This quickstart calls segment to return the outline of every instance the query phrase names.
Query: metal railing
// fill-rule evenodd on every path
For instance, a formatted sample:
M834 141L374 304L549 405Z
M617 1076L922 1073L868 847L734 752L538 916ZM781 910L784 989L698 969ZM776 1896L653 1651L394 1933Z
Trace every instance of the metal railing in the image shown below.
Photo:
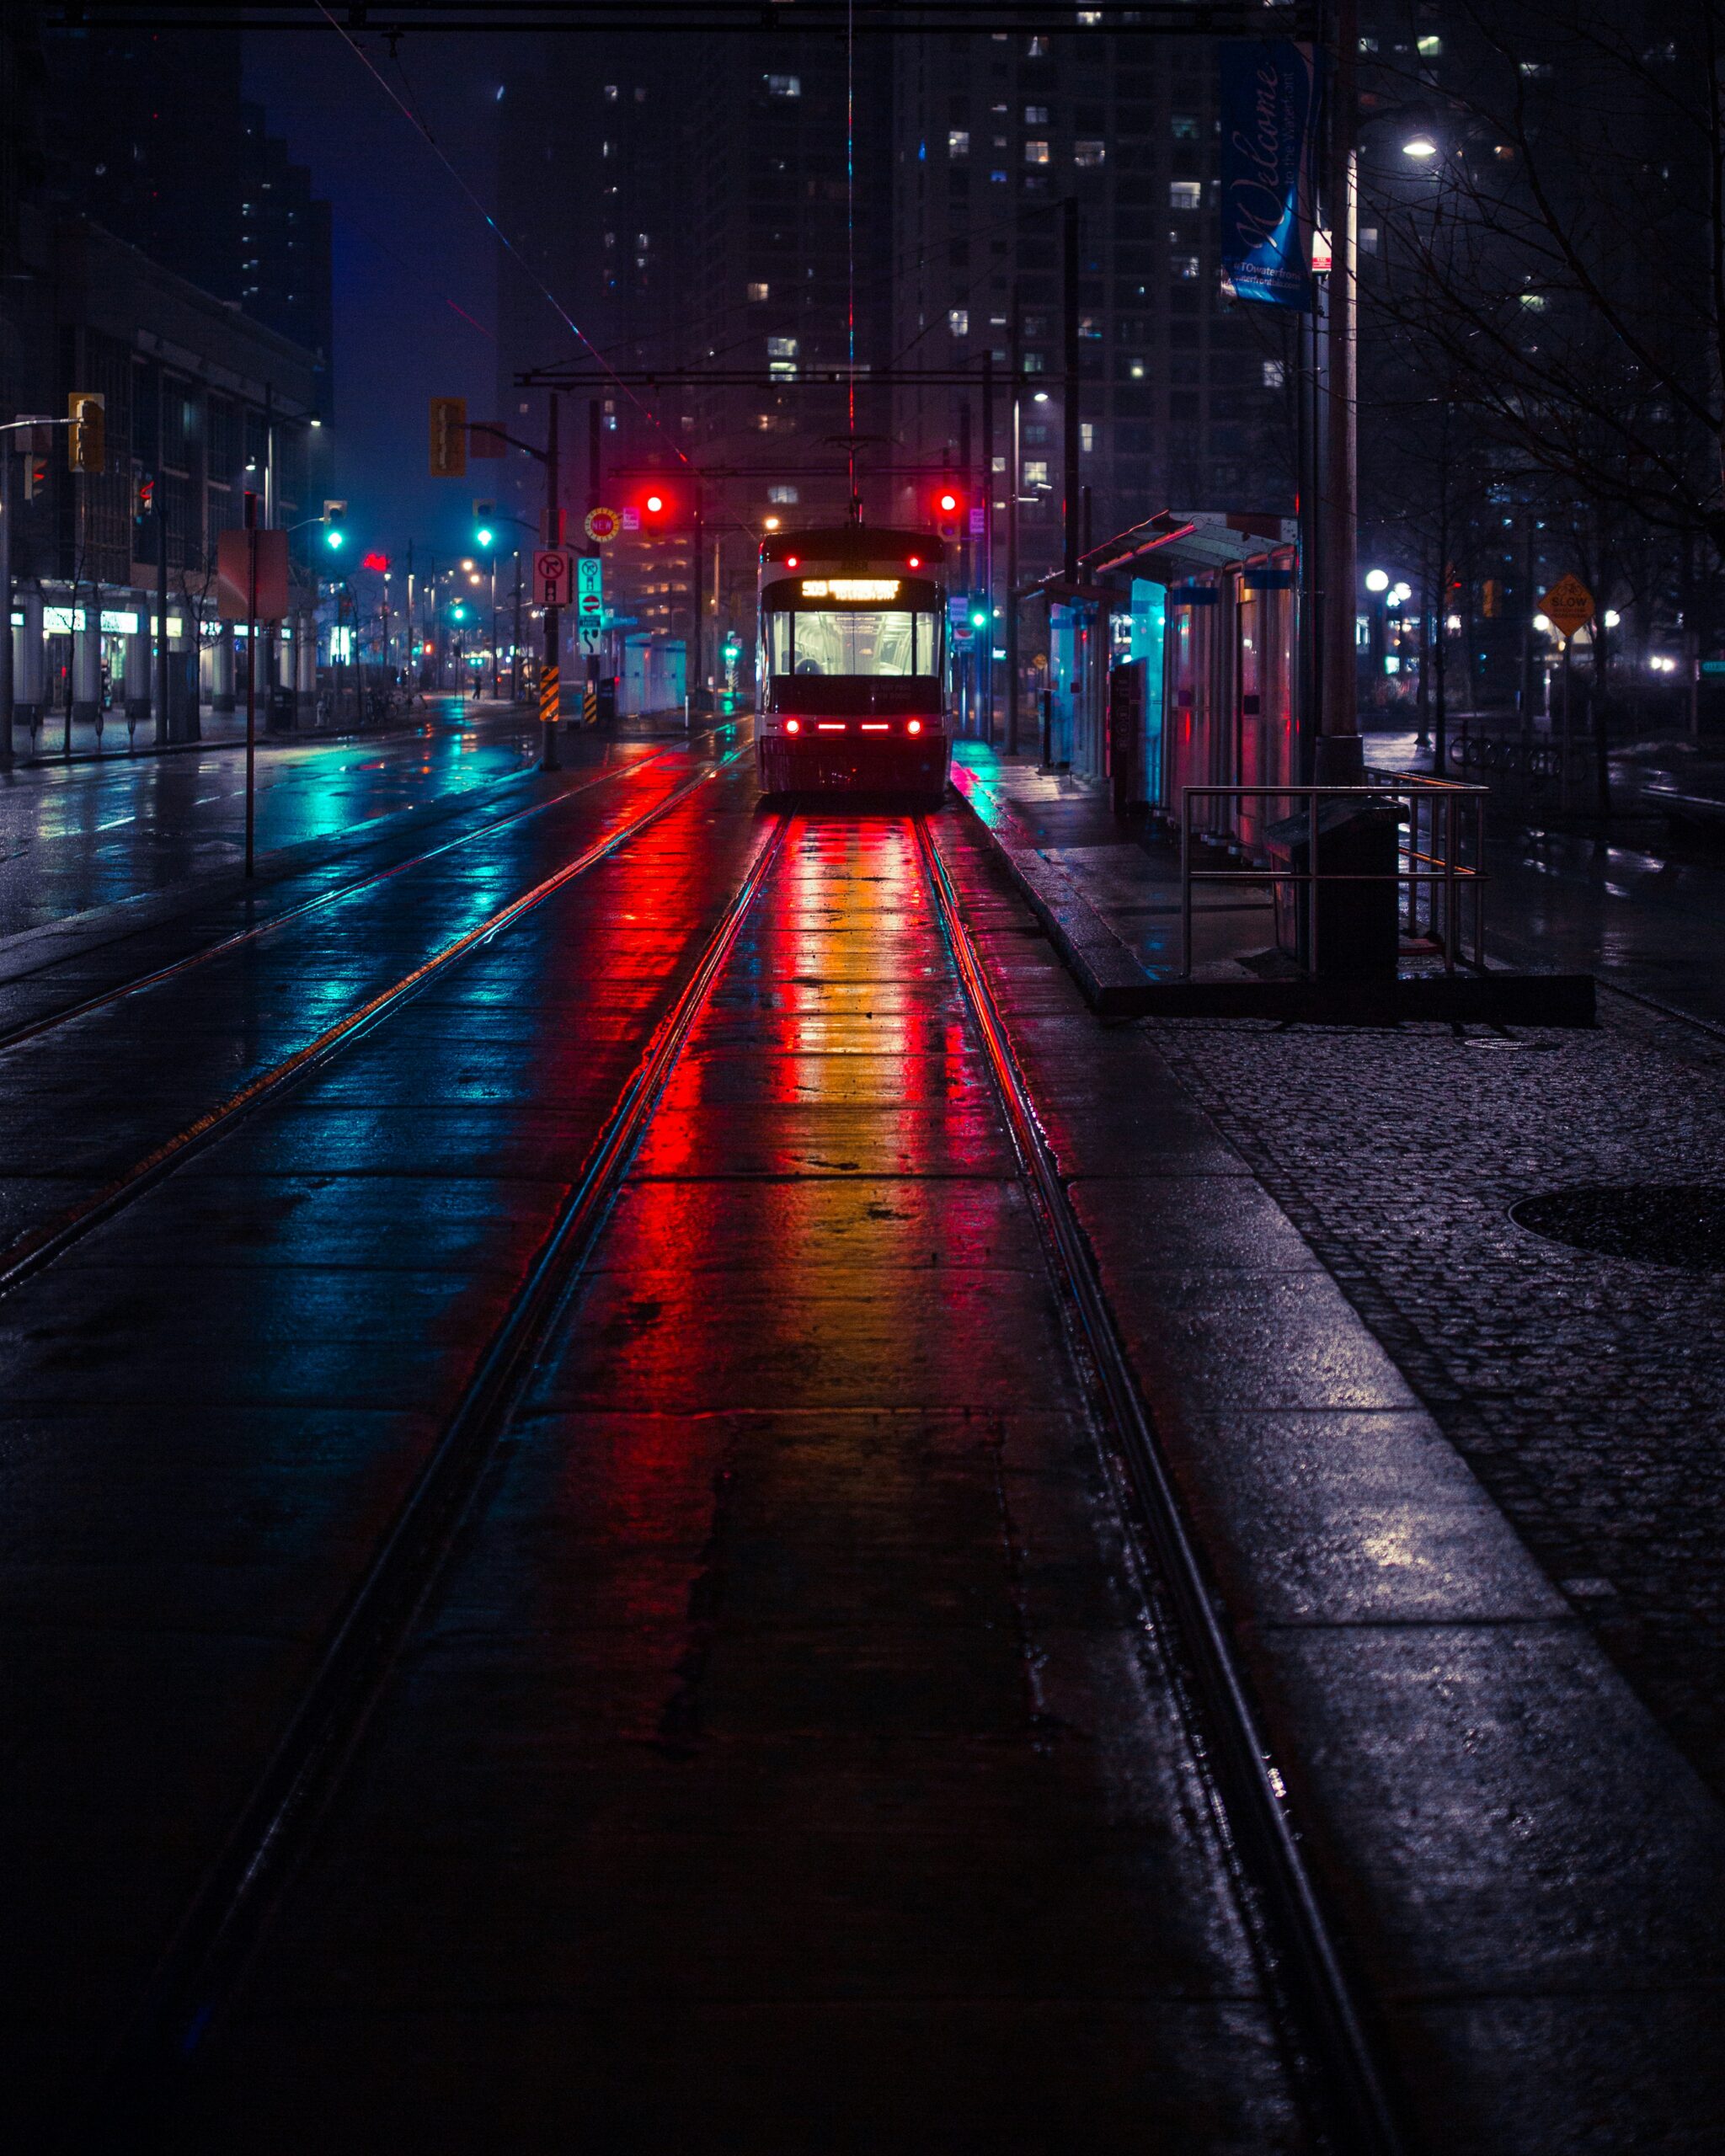
M1310 977L1319 971L1320 888L1344 883L1393 883L1407 896L1396 909L1401 931L1412 940L1424 937L1441 952L1445 974L1454 974L1459 964L1484 971L1484 808L1491 792L1487 787L1368 769L1365 786L1189 785L1181 787L1181 854L1182 979L1192 977L1194 889L1199 883L1295 888L1303 892L1306 915L1303 970ZM1194 841L1207 835L1193 826L1193 803L1197 801L1304 803L1306 818L1305 869L1249 862L1219 867L1194 866ZM1397 837L1397 866L1394 871L1330 871L1322 867L1321 808L1333 800L1402 804ZM1463 956L1461 925L1464 906L1471 912L1471 958Z

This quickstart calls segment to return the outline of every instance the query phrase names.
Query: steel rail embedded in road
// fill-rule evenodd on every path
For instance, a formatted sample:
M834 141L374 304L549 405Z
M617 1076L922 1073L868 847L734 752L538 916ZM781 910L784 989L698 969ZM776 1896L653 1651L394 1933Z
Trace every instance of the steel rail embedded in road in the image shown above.
M1336 2156L1400 2156L1405 2147L1376 2047L1355 1997L1354 1982L1312 1876L1279 1771L1169 1470L1143 1406L1087 1242L1035 1112L1030 1092L926 819L918 815L915 825L935 907L980 1034L1020 1164L1081 1375L1131 1476L1156 1561L1156 1577L1167 1598L1189 1663L1189 1702L1228 1831L1268 1911L1284 1991L1305 2069L1301 2079Z
M312 1042L260 1075L158 1146L100 1192L14 1242L0 1259L0 1296L5 1295L50 1266L92 1230L115 1214L244 1117L277 1098L379 1023L445 969L540 905L672 809L745 752L738 749L693 776L652 807L631 819L537 884L435 953L398 981L327 1027Z
M37 1038L61 1027L170 981L310 914L375 888L449 852L491 835L517 823L545 814L601 785L650 769L676 751L668 746L636 761L598 772L546 799L536 801L393 864L287 908L281 912L174 960L0 1035L0 1054ZM67 962L64 954L0 984L0 992L39 976ZM147 931L141 927L77 953L80 960ZM537 764L497 781L499 787L537 774Z
M122 2126L126 2147L149 2148L217 2011L242 1972L275 1897L338 1783L417 1614L423 1608L552 1328L574 1294L664 1088L778 851L789 819L781 814L756 853L673 1006L654 1029L451 1417L347 1606L270 1762L184 1919L103 2079L88 2146L109 2151Z

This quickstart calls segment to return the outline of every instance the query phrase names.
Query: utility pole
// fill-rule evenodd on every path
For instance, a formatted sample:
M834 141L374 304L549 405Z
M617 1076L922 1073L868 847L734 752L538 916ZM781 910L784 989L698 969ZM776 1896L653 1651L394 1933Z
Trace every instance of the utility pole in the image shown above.
M1064 579L1070 586L1077 582L1081 550L1079 484L1080 442L1079 391L1079 207L1076 197L1068 196L1063 203L1065 423L1064 427Z
M1347 785L1364 782L1363 750L1358 731L1356 663L1354 645L1357 564L1358 471L1357 413L1358 169L1356 141L1358 0L1336 0L1334 68L1329 110L1327 205L1331 234L1332 266L1328 280L1327 420L1322 586L1324 596L1322 702L1314 776L1319 783Z
M542 769L549 771L560 768L557 731L560 713L560 611L553 606L544 609L544 655L540 683L540 716L542 736ZM548 547L560 547L563 537L558 479L558 394L554 390L550 393L547 440L547 485L546 543Z
M982 452L983 558L985 624L981 663L982 712L986 739L991 748L996 739L993 647L995 595L994 563L994 408L993 356L991 347L984 349L981 398Z
M514 621L512 651L512 702L519 705L522 696L522 585L520 549L518 546L515 551Z
M15 494L13 483L14 446L11 437L0 441L0 772L10 772L13 765L13 718L15 705L14 643L12 625L13 569L13 539Z
M256 670L258 566L258 496L248 488L244 495L244 526L247 536L248 568L248 604L246 670L246 728L244 874L248 880L254 874Z
M1006 751L1016 755L1019 750L1019 488L1021 468L1022 320L1019 289L1015 283L1012 314L1011 350L1012 392L1007 510L1007 554L1006 633L1007 682L1006 691Z
M974 478L971 406L967 395L961 398L959 414L959 455L960 501L967 509ZM975 665L967 665L962 671L961 714L965 734L974 734L976 725L975 705ZM964 563L964 618L967 632L974 634L969 623L969 593L975 581L975 547L967 532L961 541Z

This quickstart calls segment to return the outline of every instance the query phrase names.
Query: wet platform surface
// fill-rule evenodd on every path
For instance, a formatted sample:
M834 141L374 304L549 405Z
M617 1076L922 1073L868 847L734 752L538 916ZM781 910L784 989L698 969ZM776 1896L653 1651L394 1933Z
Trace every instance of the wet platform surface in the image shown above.
M1175 1678L1181 1661L1078 1362L911 819L859 809L792 817L648 1123L585 1268L244 1968L173 2095L164 2145L186 2149L1312 2148L1283 2000ZM261 901L280 925L159 985L1 1050L0 1273L46 1223L78 1213L343 1014L416 979L353 1039L0 1292L1 1819L17 1886L0 1955L8 2015L26 2063L11 2103L29 2146L81 2143L83 2105L318 1665L334 1630L772 823L728 733L470 805L355 878L356 860L311 861ZM1577 2147L1700 2150L1725 2114L1711 2036L1721 1999L1719 1812L1439 1428L1310 1243L1143 1027L1101 1028L955 808L936 835L1383 2030L1416 2143L1532 2156ZM254 917L227 894L8 974L0 948L0 1036ZM531 909L459 956L439 959L526 891Z

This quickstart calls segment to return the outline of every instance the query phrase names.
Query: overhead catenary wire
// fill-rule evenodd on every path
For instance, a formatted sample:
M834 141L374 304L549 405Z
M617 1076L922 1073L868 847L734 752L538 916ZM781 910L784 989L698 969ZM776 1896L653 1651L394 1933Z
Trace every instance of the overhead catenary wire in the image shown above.
M690 462L685 451L656 415L617 375L600 347L590 339L526 260L419 115L382 74L372 59L323 0L318 0L319 12L404 118L425 142L494 236L520 268L566 329L590 352L603 372L668 442L677 458L686 465Z

